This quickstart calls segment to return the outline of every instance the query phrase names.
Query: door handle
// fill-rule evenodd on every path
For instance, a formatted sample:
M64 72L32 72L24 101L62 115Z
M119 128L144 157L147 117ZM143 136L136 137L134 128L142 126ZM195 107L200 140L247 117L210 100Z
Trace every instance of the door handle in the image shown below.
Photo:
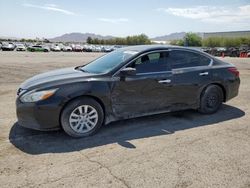
M163 80L159 80L158 83L171 83L171 80L170 79L167 79Z
M199 73L200 76L204 76L210 74L207 72L203 72Z

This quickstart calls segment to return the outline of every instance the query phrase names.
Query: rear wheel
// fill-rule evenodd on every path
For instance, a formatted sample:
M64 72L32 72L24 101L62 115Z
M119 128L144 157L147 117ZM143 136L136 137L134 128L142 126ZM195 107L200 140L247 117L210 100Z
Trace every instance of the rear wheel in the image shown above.
M98 102L91 98L81 98L73 101L68 104L64 109L61 116L61 121L62 127L67 134L74 137L83 137L92 135L98 131L98 130L101 126L103 124L104 116L103 110L101 106Z
M198 111L205 114L211 114L216 112L220 107L223 101L223 93L222 89L218 86L214 85L210 85L202 92L200 100L200 109L199 107Z

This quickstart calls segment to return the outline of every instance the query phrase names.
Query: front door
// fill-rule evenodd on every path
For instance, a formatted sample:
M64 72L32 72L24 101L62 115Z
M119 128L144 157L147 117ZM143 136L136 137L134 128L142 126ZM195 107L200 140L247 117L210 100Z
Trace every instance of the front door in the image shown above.
M170 68L166 61L166 52L154 52L142 56L130 63L127 67L131 67L136 68L137 72L136 75L128 76L122 80L118 74L115 78L111 94L112 105L113 111L117 117L122 118L126 118L150 114L154 113L167 111L168 107L172 100L171 97L173 96L172 91L171 83L172 75Z

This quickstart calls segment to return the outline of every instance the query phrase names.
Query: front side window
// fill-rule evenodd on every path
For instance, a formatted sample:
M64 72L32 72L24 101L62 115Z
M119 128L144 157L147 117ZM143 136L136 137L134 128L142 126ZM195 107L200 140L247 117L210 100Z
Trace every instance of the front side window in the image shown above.
M207 66L210 64L211 60L205 56L198 53L188 51L180 50L174 50L169 53L168 63L169 62L170 62L172 67L172 69L184 68L200 66Z
M158 72L167 71L168 69L168 65L166 59L168 55L168 52L156 52L154 53L146 54L140 57L130 64L129 67L137 68L136 69L137 73L143 73Z

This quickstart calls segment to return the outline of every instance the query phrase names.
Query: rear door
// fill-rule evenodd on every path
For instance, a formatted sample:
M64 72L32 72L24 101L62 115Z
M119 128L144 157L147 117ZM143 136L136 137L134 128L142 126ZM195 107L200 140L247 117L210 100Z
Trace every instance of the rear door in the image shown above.
M199 100L201 89L210 82L211 78L211 66L212 60L206 56L198 52L181 49L182 50L172 50L169 54L168 61L171 65L172 74L173 74L171 81L173 93L176 96L172 102L172 107L180 109L192 106L197 106Z

